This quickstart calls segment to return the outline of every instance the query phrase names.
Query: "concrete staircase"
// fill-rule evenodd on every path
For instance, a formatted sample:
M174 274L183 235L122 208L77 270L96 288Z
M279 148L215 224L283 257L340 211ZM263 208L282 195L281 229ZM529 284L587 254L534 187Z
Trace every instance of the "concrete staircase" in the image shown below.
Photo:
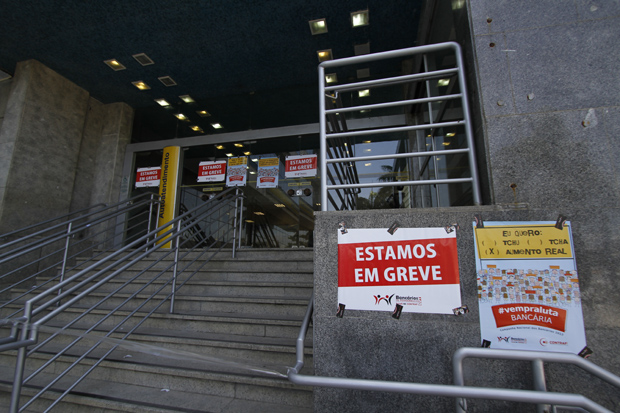
M184 286L176 297L174 314L168 314L169 305L156 311L129 337L130 341L115 350L51 411L64 412L102 411L162 412L312 412L312 389L294 385L280 375L286 373L286 367L295 365L295 342L312 289L313 267L313 249L286 250L270 249L241 249L234 260L229 250L219 253ZM32 371L108 313L103 307L85 317L58 340L46 345L28 358L27 370ZM16 352L2 352L0 356L0 410L4 411L9 404ZM62 377L42 399L30 405L27 411L43 412L53 399L71 383ZM60 327L69 317L73 318L102 297L104 292L99 291L63 315L56 317L51 325ZM79 362L80 375L115 343L110 340ZM106 302L106 306L122 305L120 313L108 318L111 324L126 315L132 303L122 304L127 292L123 289L114 303ZM75 361L82 353L78 347L54 361L54 370ZM44 383L43 377L29 382L22 392L22 404ZM104 286L112 291L137 272L139 268L132 268ZM147 279L151 273L170 264L172 259L165 259L148 270L140 279ZM307 343L305 374L311 373L312 359L311 343ZM151 267L158 253L140 263L140 269ZM159 287L156 283L139 293L146 296ZM82 341L89 342L98 331L94 331ZM50 333L43 330L40 342ZM110 337L120 339L121 332Z

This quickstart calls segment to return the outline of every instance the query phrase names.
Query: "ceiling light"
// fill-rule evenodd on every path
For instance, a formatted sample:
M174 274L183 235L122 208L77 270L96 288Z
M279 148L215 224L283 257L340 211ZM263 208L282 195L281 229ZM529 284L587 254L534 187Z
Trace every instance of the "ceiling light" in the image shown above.
M216 145L216 147L215 145L216 149L221 150L225 148L223 145Z
M351 15L351 21L352 27L355 27L364 26L369 24L369 14L368 10L360 10L362 11L352 12Z
M193 98L190 97L192 96L186 95L182 95L178 97L184 102L187 103L193 103L195 102Z
M252 158L251 160L254 162L258 162L259 159L257 158Z
M332 73L330 74L326 74L325 77L326 83L335 83L339 80L337 80L337 75L336 73Z
M203 131L200 127L196 125L192 125L191 127L190 125L190 129L192 129L194 131L199 132L203 132Z
M232 157L233 155L233 153L226 153L227 158L228 157Z
M247 156L251 155L251 152L250 151L246 151L242 153L245 153L243 154Z
M277 203L275 204L274 205L279 208L284 208L285 206L284 204L280 204Z
M373 142L370 140L366 140L361 143L363 143L368 144Z
M210 125L215 129L220 129L224 127L220 124L218 123L214 123Z
M449 133L446 133L446 137L454 137L455 135L455 133L453 132Z
M327 49L325 50L317 51L319 62L323 62L325 61L332 60L333 59L332 55L332 51L331 49Z
M373 150L371 149L365 149L365 152L370 152Z
M178 118L180 120L185 121L189 121L189 119L182 113L178 113L173 115Z
M439 87L444 87L449 85L450 81L450 79L439 79L437 83Z
M211 116L211 114L205 110L199 110L201 111L196 111L197 114L202 117L207 117Z
M155 62L144 53L139 53L141 54L136 54L131 56L143 66L151 65Z
M254 223L254 221L252 220L246 219L245 222L250 223Z
M368 89L364 89L366 90L359 90L358 92L358 96L361 97L366 97L370 96L370 90Z
M177 83L169 76L164 76L162 77L158 77L158 80L168 87L177 85Z
M372 163L366 163L363 165L367 167L372 165Z
M452 143L448 142L442 142L442 145L444 146L448 146Z
M370 44L368 41L368 43L356 45L354 45L354 51L355 55L362 55L369 54L370 52Z
M147 90L151 88L145 83L146 82L141 81L135 81L131 83L136 87L141 90Z
M266 215L262 212L254 212L255 215L263 216Z
M104 63L114 70L117 71L126 69L126 67L120 63L120 62L115 59L108 59L110 60L105 60Z
M155 99L156 102L163 107L170 106L170 103L168 102L164 99Z
M243 144L239 143L234 143L234 144L235 147L239 147L240 148L244 146Z
M322 19L320 19L309 21L309 24L312 35L322 34L328 32L326 21L323 17Z
M251 176L252 175L256 174L256 172L254 171L250 171Z

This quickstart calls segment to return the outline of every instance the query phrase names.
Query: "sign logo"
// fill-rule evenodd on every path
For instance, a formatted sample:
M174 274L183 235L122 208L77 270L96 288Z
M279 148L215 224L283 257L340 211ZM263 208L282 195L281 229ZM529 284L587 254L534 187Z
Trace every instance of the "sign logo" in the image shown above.
M545 338L541 338L539 341L539 342L541 346L545 346L548 345L548 340Z
M392 305L392 299L394 296L394 294L390 295L381 296L383 295L377 295L373 296L375 299L375 305L377 305L381 303L383 301L385 301L386 304L390 306Z
M502 337L498 336L497 339L498 337L498 342L502 343L501 342L503 341L507 343L508 343L508 341L510 337Z

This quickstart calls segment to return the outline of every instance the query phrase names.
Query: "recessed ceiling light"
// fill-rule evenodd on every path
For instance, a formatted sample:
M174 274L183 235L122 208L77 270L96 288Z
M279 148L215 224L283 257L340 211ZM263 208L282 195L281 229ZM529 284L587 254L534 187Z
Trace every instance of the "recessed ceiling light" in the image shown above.
M145 83L146 82L141 81L135 81L131 83L136 87L141 90L147 90L151 88Z
M211 115L210 113L205 110L199 110L201 111L196 111L197 114L202 117L210 117Z
M369 14L368 10L360 10L362 11L352 12L351 15L351 21L352 27L355 27L364 26L369 24Z
M263 216L266 215L262 212L254 212L255 215Z
M366 97L370 96L370 91L369 89L365 89L363 90L359 90L358 92L358 96L361 97Z
M245 222L250 223L254 223L254 221L252 220L246 219Z
M279 208L283 208L286 206L283 204L275 203L277 204L273 204L277 207Z
M370 140L366 140L361 143L363 143L368 144L373 142Z
M177 85L177 83L169 76L164 76L162 77L158 77L158 80L168 87Z
M356 45L354 45L354 51L355 55L362 55L369 54L370 52L370 44L369 42L367 43Z
M215 145L216 149L221 150L225 148L223 145L216 145L216 147Z
M448 86L450 82L450 79L439 79L437 83L440 87Z
M338 81L336 73L332 73L330 74L326 74L325 77L326 83L335 83Z
M180 120L185 121L189 121L189 119L182 113L177 113L173 115L176 117Z
M446 133L446 137L454 137L455 135L455 133L453 132L449 133Z
M192 96L186 95L182 95L178 97L184 102L187 103L193 103L195 102L193 98L190 97Z
M365 149L365 152L370 152L373 150L371 149Z
M318 58L319 62L323 62L325 61L332 60L333 59L332 54L332 50L330 49L325 49L327 50L323 50L317 51Z
M234 146L237 147L243 147L244 145L240 143L234 143Z
M110 60L105 60L104 63L114 70L117 71L126 69L126 67L120 63L120 62L115 59L108 59Z
M256 174L256 172L254 171L250 171L251 176L252 175Z
M320 19L309 21L310 28L312 35L322 34L328 32L326 21L323 17L322 19Z
M192 125L191 127L190 125L190 129L192 129L194 131L199 132L203 132L203 131L200 127L196 125Z
M250 151L246 151L242 153L245 153L243 154L247 156L251 155L251 152Z
M252 158L251 160L254 162L258 162L259 159L257 158Z
M358 79L370 77L369 69L367 68L363 68L365 69L358 69L357 72L357 77Z
M151 65L155 62L144 53L139 53L141 54L136 54L131 56L143 66Z
M371 163L365 163L364 166L370 166L373 164Z
M226 153L227 158L228 157L232 157L233 155L233 153Z
M448 142L443 142L442 145L444 146L448 146L452 143Z
M220 124L218 123L214 123L210 125L215 129L220 129L224 127Z
M156 102L163 107L170 106L170 103L168 102L164 99L155 99Z

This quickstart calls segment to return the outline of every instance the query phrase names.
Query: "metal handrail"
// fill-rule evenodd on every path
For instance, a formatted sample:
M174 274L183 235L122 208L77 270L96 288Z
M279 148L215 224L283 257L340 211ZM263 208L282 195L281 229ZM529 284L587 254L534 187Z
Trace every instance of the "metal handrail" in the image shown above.
M477 205L481 203L480 187L475 156L473 133L471 124L461 49L458 43L447 42L438 44L422 46L326 61L319 64L319 93L320 131L321 207L323 211L328 211L329 199L335 207L334 201L329 191L334 189L339 196L341 190L395 186L413 186L470 183L472 188L473 203ZM328 167L336 168L338 164L346 163L353 165L359 161L374 159L390 159L440 156L444 157L459 153L465 153L469 164L470 178L424 179L412 172L409 179L395 183L382 181L371 183L352 182L328 183L328 178L334 181ZM329 150L328 141L347 137L360 137L373 135L429 130L432 136L436 130L449 127L458 127L463 129L467 148L455 152L450 150L434 151L432 155L423 150L387 155L381 158L333 156ZM461 107L461 116L456 120L429 119L418 124L383 128L379 127L373 128L328 132L327 128L329 117L349 112L427 104L459 100ZM456 63L454 68L431 70L427 67L420 73L335 85L326 85L325 70L344 66L364 64L389 59L416 56L424 56L425 63L427 54L448 51L454 54ZM443 77L454 77L458 80L459 93L452 93L436 96L427 95L423 98L398 100L394 101L349 107L325 108L334 101L340 101L339 93L371 88L426 81Z
M539 405L549 404L582 408L592 412L601 413L611 413L611 411L582 395L534 390L524 390L506 389L465 386L462 377L462 369L460 375L461 379L459 383L455 372L455 385L441 384L432 384L332 377L303 375L299 373L304 367L304 342L312 316L314 303L314 292L308 305L296 343L296 366L288 368L287 377L291 382L301 385L371 391L380 391L435 396L452 397L457 399L457 410L462 408L460 401L465 398L487 399L505 401L532 403ZM620 385L620 378L584 359L569 354L566 361L577 365L617 386ZM491 349L476 349L462 348L455 352L453 366L462 366L463 357L478 357ZM557 353L544 353L532 352L532 357L536 359L548 357L547 361L563 362L564 356ZM499 350L491 350L489 358L502 358ZM512 359L528 359L523 351Z
M243 196L239 189L230 189L220 194L217 199L209 200L188 211L169 222L133 240L120 249L109 251L99 260L88 265L71 276L25 302L23 317L13 319L10 337L0 340L0 351L18 349L11 404L11 413L26 409L60 380L69 376L76 366L104 342L106 337L122 334L123 341L166 303L170 301L170 313L174 312L174 300L178 291L220 251L227 245L240 245L242 214L242 206L240 200ZM62 372L54 374L55 378L39 390L30 400L20 407L19 400L22 387L53 364L59 357L76 351L75 346L83 341L82 335L72 341L35 371L25 377L25 369L28 356L41 349L54 344L54 340L71 328L79 328L87 316L110 302L113 308L105 308L105 315L95 322L89 322L86 335L96 329L100 330L116 316L122 318L103 330L105 335L89 348L79 353L79 357ZM96 298L95 304L88 306L71 320L56 328L55 332L39 343L39 333L46 324L75 307L90 296ZM96 360L90 368L73 382L45 411L50 410L94 369L104 361L119 344L115 344L112 348ZM162 251L158 257L128 279L120 277L124 272L158 251ZM202 230L217 235L211 239L207 238L196 244L186 235L200 226ZM161 270L157 265L174 253L174 259L166 263ZM111 291L101 289L113 280L118 281ZM124 307L131 300L142 300L129 310ZM170 240L174 248L163 250ZM190 254L197 254L190 259ZM195 245L188 249L190 243Z

